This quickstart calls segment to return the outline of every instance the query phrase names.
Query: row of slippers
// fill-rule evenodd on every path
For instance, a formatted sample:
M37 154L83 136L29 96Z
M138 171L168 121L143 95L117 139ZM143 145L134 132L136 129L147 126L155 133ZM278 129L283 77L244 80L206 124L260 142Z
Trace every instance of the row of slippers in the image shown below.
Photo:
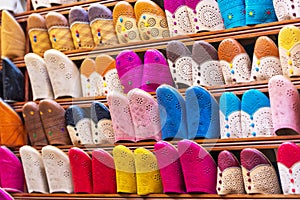
M164 1L166 13L155 3L149 0L140 0L135 3L134 9L128 2L123 1L116 4L112 13L110 9L100 4L95 4L91 5L87 12L83 8L76 6L71 9L69 15L69 22L62 14L54 12L49 12L44 19L40 14L32 14L28 19L28 32L32 47L34 53L42 54L48 49L53 48L62 51L77 49L91 49L101 44L114 45L118 43L124 44L133 41L137 41L170 37L168 26L171 28L171 36L181 34L206 30L219 30L224 28L223 21L216 1L212 0L201 1L197 0L193 1L177 1L175 5L172 1ZM2 56L10 58L25 56L25 35L21 27L9 12L4 11L2 18ZM260 7L247 1L246 6L247 13L252 13L248 21L252 20L252 24L276 21L272 1L265 0L264 5L268 14L260 11ZM242 21L237 16L232 14L232 20ZM206 11L212 13L208 20L205 16ZM227 1L223 1L219 4L230 6ZM245 5L242 0L239 4L239 9ZM19 43L18 48L14 47L15 42ZM10 35L14 33L14 38ZM226 8L224 12L228 13ZM36 0L35 3L40 4ZM189 19L188 21L183 19Z
M289 77L300 75L297 65L298 61L297 56L297 52L294 50L299 42L296 36L292 40L292 44L286 45L290 32L297 34L300 30L293 26L286 26L280 31L279 38L279 51L275 44L270 38L263 36L258 38L255 45L252 66L250 59L242 45L233 39L226 39L221 42L217 51L211 44L203 41L194 42L192 54L184 44L178 41L171 41L167 46L166 52L167 60L161 52L149 49L145 52L144 59L144 64L135 52L127 50L121 52L116 59L116 70L114 69L115 61L110 56L98 55L95 62L91 59L86 59L81 66L81 83L83 96L98 96L107 94L111 90L121 91L122 87L125 93L134 88L140 88L150 92L154 91L160 84L168 84L172 86L174 81L177 88L185 88L192 85L212 86L261 80L267 80L273 76L279 74L283 74ZM51 50L47 50L44 56L46 63L37 55L30 53L25 56L25 63L27 67L31 81L34 99L49 98L53 98L49 79L45 70L49 73L55 97L66 96L78 97L82 95L78 84L76 89L70 89L69 93L58 91L61 86L60 82L64 82L67 87L69 82L74 82L78 83L78 73L69 58L61 53ZM50 61L55 59L61 60L61 62L52 62L50 67ZM73 73L72 77L67 76L66 71ZM234 49L235 51L230 53L228 49ZM59 67L64 64L67 67ZM41 85L46 86L41 89ZM39 93L43 90L44 94ZM49 61L49 57L53 58Z
M98 102L94 102L87 112L93 114L86 114L83 108L74 105L69 107L66 112L59 104L52 100L42 100L38 106L33 102L26 103L23 108L23 115L30 140L33 145L45 145L47 140L52 144L77 144L110 143L126 140L135 142L142 140L152 139L157 141L161 139L184 138L188 139L201 138L242 138L268 136L296 134L300 134L300 119L298 111L300 107L300 101L298 91L290 81L279 74L271 78L269 82L269 100L267 96L258 90L252 89L243 94L242 101L231 92L223 92L218 103L211 93L201 86L193 86L188 88L185 93L185 98L174 88L168 85L162 85L157 88L156 93L157 100L147 92L136 88L129 91L127 95L116 91L109 93L107 98L109 110L102 104ZM15 111L2 101L0 101L5 119L1 121L3 128L1 138L3 144L10 146L26 144L26 134L22 128L22 122ZM7 124L14 124L8 127ZM292 119L293 123L288 120ZM9 138L13 135L13 139Z
M86 152L79 148L73 147L66 153L54 146L49 145L42 148L41 153L31 146L24 146L20 148L20 155L22 163L5 145L0 148L1 152L1 187L10 192L23 192L25 179L28 193L94 193L98 194L133 193L140 195L145 195L153 193L203 193L224 195L229 194L280 194L282 187L283 194L300 194L299 183L299 175L298 171L300 159L299 155L300 149L295 143L285 142L279 146L277 154L277 164L280 177L281 187L275 168L266 155L254 148L245 148L240 153L240 163L233 153L226 150L220 152L216 162L209 152L200 145L190 140L180 140L177 145L177 149L168 142L160 141L154 145L154 153L142 147L137 148L133 151L123 145L119 145L113 148L112 155L103 149L92 150L92 159ZM5 161L5 168L2 162Z

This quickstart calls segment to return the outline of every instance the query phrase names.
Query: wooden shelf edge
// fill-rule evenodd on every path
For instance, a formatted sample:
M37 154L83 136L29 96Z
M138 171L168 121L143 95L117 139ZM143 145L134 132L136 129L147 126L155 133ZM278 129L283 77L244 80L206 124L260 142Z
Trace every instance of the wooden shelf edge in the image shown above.
M253 195L241 194L233 194L221 196L214 194L151 194L142 196L135 194L33 194L22 193L18 194L14 194L12 195L16 200L19 199L25 200L30 199L82 199L86 200L95 199L105 199L109 198L116 199L170 199L300 199L300 195L294 195L272 194L257 194Z

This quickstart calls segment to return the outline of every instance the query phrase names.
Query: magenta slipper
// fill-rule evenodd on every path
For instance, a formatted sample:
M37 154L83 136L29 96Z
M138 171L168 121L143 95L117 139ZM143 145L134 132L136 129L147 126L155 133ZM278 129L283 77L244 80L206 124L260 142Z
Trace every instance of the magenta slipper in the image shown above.
M111 154L110 154L104 150L100 149L99 149L92 151L92 166L93 186L93 193L96 194L116 194L117 192L116 179L116 175L114 163L114 160Z
M69 151L69 157L73 183L74 187L74 193L87 193L89 194L93 192L92 181L92 161L89 155L81 149L76 147L72 147Z
M246 148L241 151L240 156L245 189L247 194L280 194L280 188L276 172L270 161L268 159L263 153L256 149L252 148Z
M208 152L202 147L198 144L190 140L185 139L178 142L178 151L180 156L180 160L184 177L186 187L186 191L189 193L193 192L213 194L216 194L217 172L217 168L216 164L214 160Z
M279 146L277 154L277 162L281 183L282 189L284 194L300 194L300 175L299 171L300 165L300 148L297 144L290 142L285 142Z
M155 49L149 49L145 52L144 59L144 67L143 71L142 84L140 88L141 89L147 92L152 92L156 91L157 87L158 87L163 84L167 84L173 86L173 82L172 78L167 61L163 54L159 51Z
M116 58L116 67L121 83L124 88L124 93L128 93L128 91L134 88L139 88L141 85L142 81L143 65L141 60L138 55L134 52L130 50L123 50Z
M169 143L165 141L160 141L154 144L155 153L160 171L163 187L164 193L185 193L185 186L184 182L183 175L179 158L179 155L177 150L174 146Z
M221 152L220 153L218 157L218 166L217 187L217 191L219 195L234 194L241 194L245 193L244 190L244 185L243 181L242 170L240 165L236 157L230 152L226 150L225 150Z

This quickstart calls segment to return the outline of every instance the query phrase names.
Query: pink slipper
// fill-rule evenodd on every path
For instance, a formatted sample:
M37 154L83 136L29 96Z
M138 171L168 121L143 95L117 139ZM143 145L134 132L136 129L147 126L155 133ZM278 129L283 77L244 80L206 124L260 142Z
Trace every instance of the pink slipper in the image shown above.
M154 97L148 93L142 90L138 89L132 89L128 94L129 105L134 127L136 141L144 140L153 139L157 141L161 140L161 130L159 113L158 104Z
M143 72L142 83L140 89L141 89L147 92L154 92L157 88L158 87L163 84L167 84L173 86L173 82L171 74L166 59L163 54L159 51L155 49L149 49L145 52L144 59L144 67Z
M0 150L0 159L1 173L0 172L1 180L1 187L6 190L6 191L15 193L16 192L23 192L24 190L24 174L22 165L18 157L11 151L6 147L1 145Z
M278 75L271 78L268 85L270 102L271 108L272 118L274 130L277 135L291 135L300 134L300 116L299 112L300 108L300 101L298 92L294 85L287 79L281 75Z
M170 36L183 35L191 33L195 32L194 31L192 24L190 22L187 10L187 8L185 5L185 1L183 0L179 0L175 1L171 0L164 0L164 6L169 28L170 30Z
M277 162L281 183L282 189L284 194L300 194L300 183L299 185L300 179L299 167L300 165L300 148L297 144L290 142L285 142L279 146L277 154Z
M139 88L141 85L142 81L143 65L141 60L138 55L134 52L130 50L123 50L116 58L116 68L122 85L123 85L124 89L124 93L128 93L131 89L135 88Z
M75 147L72 147L69 151L70 166L71 168L73 184L74 184L74 193L86 193L90 194L93 192L92 181L92 161L89 155L85 152L79 148Z
M0 199L3 200L14 200L14 198L8 193L4 190L5 189L0 188Z
M185 191L185 186L184 182L183 175L179 158L179 155L177 150L174 146L169 143L165 141L160 141L154 144L155 153L160 171L164 192L165 193L184 193Z
M182 169L186 186L186 190L188 193L193 192L199 192L203 193L216 194L217 168L216 164L214 160L208 152L202 147L193 141L184 139L178 142L178 151L180 156L180 160L182 167Z
M133 121L131 116L129 102L126 95L122 93L115 91L112 92L107 95L107 100L109 107L112 120L115 137L115 142L122 140L127 140L135 142L136 141L134 128Z
M243 181L242 170L240 165L236 157L230 152L226 150L225 150L221 152L220 153L218 157L218 164L217 191L219 195L224 195L233 193L234 194L241 194L245 193L244 190L244 185Z
M110 154L104 150L100 149L92 151L92 166L93 186L93 193L98 194L116 194L117 192L116 179L116 175L114 163L114 160L111 154Z
M242 168L242 172L245 186L246 193L249 194L280 194L280 188L276 172L274 168L268 159L263 153L256 149L252 148L246 148L241 151L240 156Z

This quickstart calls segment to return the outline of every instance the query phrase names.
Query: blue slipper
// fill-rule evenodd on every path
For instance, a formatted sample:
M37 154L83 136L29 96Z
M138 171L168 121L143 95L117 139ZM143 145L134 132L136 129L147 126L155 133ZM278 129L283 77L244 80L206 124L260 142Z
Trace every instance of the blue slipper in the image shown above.
M277 19L274 8L272 0L260 0L259 3L258 5L258 3L251 0L245 0L246 12L246 25L251 25L260 24L277 21Z
M157 88L156 93L159 106L160 117L160 121L162 129L162 139L181 138L186 139L187 137L186 113L185 101L178 91L174 88L170 86L166 85L161 85L161 86Z
M85 112L82 108L76 105L73 105L66 109L65 116L67 128L72 142L74 145L83 144L93 144L93 142L91 132L91 122L89 118Z
M100 102L94 101L91 106L91 127L93 142L96 144L107 143L105 144L109 143L113 144L115 139L114 140L114 135L112 123L110 113L108 109L105 105Z
M214 97L205 88L198 86L190 86L186 91L186 112L187 116L188 138L192 139L197 138L219 138L220 134L219 110L218 104Z
M244 138L248 137L267 136L275 136L275 132L274 134L272 119L270 106L270 102L268 98L265 94L260 91L255 89L252 89L245 92L242 97L241 110L242 133Z
M241 126L241 102L240 100L234 93L230 92L225 92L221 95L219 103L220 111L220 121L221 139L228 138L240 138L242 137Z

